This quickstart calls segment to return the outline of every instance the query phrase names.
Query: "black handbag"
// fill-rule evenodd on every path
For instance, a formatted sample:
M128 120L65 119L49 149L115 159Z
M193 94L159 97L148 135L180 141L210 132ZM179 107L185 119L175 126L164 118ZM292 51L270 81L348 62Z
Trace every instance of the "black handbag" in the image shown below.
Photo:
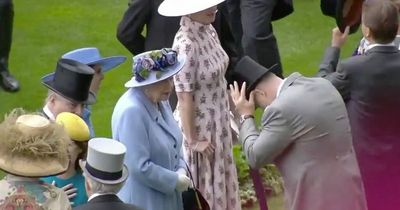
M195 183L194 183L192 175L189 168L187 164L186 163L187 170L189 174L191 181L192 179L193 188L190 188L186 191L182 192L183 205L184 209L185 210L210 210L210 207L208 203L201 193L196 187Z

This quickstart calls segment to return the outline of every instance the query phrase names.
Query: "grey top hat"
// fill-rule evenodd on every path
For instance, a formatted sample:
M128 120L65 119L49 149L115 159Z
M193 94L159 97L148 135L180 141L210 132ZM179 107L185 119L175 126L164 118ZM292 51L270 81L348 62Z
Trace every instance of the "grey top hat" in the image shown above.
M115 140L106 138L94 138L89 141L88 146L87 158L86 161L81 161L80 165L85 174L94 180L104 184L117 184L123 182L127 179L128 175L128 171L127 167L123 164L126 151L126 147L121 143Z

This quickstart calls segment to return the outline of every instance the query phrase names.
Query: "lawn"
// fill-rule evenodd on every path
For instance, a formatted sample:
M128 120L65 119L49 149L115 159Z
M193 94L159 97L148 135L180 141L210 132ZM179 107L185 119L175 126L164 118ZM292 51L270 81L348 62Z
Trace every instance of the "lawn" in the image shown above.
M20 1L14 1L15 5L14 37L10 60L10 67L12 72L21 81L21 92L11 94L0 90L0 117L16 107L22 107L28 110L35 111L42 107L47 91L40 83L40 78L44 75L51 72L55 69L57 59L64 53L76 48L92 46L98 47L104 56L114 55L118 54L128 56L128 61L116 69L106 74L98 98L98 103L93 106L93 120L97 136L111 137L110 121L113 108L118 98L125 90L123 85L131 76L130 68L131 60L129 52L119 43L115 37L116 26L127 6L127 0L71 0L67 1L41 0L36 2ZM316 72L324 50L330 44L331 30L335 25L334 19L323 16L319 8L319 0L300 0L295 2L295 12L289 17L274 23L274 28L279 44L285 75L298 71L307 76L312 76ZM343 52L344 57L350 55L361 35L357 34L351 37ZM273 206L272 210L280 209Z

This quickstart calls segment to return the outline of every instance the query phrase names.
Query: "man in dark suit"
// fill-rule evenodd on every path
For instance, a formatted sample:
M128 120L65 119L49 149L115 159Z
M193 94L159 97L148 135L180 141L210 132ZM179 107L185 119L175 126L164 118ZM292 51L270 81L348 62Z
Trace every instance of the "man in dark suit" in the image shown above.
M14 92L19 90L19 82L11 75L9 71L8 64L9 55L11 47L12 40L13 18L14 14L13 5L13 0L0 0L0 84L5 90L10 92Z
M393 41L396 36L398 25L398 14L396 6L390 1L367 1L363 3L362 20L362 31L365 38L371 43L366 49L365 55L351 57L338 63L340 48L345 42L348 32L342 33L337 29L332 30L332 47L327 49L323 61L320 66L319 75L331 81L334 86L338 89L346 103L352 131L354 146L358 160L363 181L369 210L392 210L399 209L400 182L399 178L400 170L400 128L400 54L398 48L394 46Z
M234 36L237 44L240 43L239 48L239 52L249 56L263 66L269 68L275 64L278 64L278 68L274 69L274 73L279 77L283 77L279 52L276 39L273 33L273 30L271 22L285 17L293 12L292 0L227 0L227 5L229 13L231 27L232 27Z
M128 168L123 164L126 148L123 144L113 139L101 138L92 138L88 144L88 152L86 161L80 161L80 165L83 171L85 178L85 185L86 191L89 197L88 203L74 208L74 210L87 210L91 209L102 210L139 210L141 209L133 205L123 203L116 194L119 192L128 176ZM113 148L111 152L110 148Z

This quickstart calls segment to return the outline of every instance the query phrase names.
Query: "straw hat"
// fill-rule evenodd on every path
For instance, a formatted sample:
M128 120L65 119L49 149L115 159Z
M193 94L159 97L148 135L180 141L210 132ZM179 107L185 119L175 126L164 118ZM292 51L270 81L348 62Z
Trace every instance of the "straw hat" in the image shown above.
M226 0L164 0L160 5L158 9L159 14L170 17L183 16L199 12L209 8L217 5Z
M88 141L90 137L90 133L89 129L87 125L83 119L77 115L69 112L63 112L59 114L58 114L56 118L56 122L64 126L64 128L71 140L76 141L85 142L83 141Z
M42 116L34 114L26 114L22 109L18 109L11 112L0 125L0 168L8 173L20 176L29 177L39 177L55 175L62 173L67 170L69 162L67 147L69 139L62 126L48 120Z

